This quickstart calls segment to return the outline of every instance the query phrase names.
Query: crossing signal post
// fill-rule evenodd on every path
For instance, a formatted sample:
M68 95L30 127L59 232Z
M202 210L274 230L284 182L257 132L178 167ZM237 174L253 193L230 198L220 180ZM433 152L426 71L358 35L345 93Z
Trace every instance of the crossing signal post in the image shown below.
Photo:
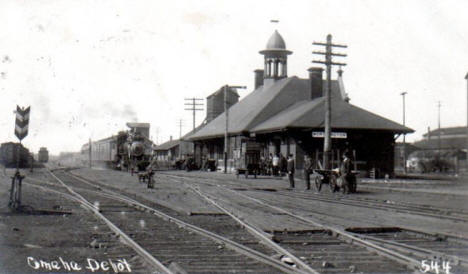
M26 108L22 108L17 106L16 112L15 127L15 136L19 139L20 143L17 147L16 158L17 156L17 165L15 174L12 178L12 182L11 186L10 195L9 207L14 210L18 210L21 205L21 187L24 176L20 174L19 168L20 162L20 155L21 151L20 149L22 145L21 142L28 134L29 119L30 113L30 105Z
M325 46L325 52L317 51L313 51L314 54L323 55L325 56L325 61L319 60L315 60L311 62L315 63L324 64L326 65L327 83L325 107L325 130L323 156L323 169L330 169L330 164L329 159L331 152L331 71L332 65L344 66L347 64L343 63L333 62L332 59L333 56L342 57L346 57L346 54L334 53L332 51L333 47L346 48L348 47L346 45L332 44L332 35L328 33L326 43L318 42L313 42L313 45L321 46Z

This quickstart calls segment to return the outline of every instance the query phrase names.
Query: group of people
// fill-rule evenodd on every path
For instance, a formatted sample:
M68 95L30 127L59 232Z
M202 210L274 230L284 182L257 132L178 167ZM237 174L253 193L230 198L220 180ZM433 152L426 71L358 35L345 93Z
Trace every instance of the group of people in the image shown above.
M295 166L295 162L293 154L289 154L287 159L282 153L273 154L270 153L267 159L261 156L259 166L260 170L260 174L264 175L273 176L283 176L287 173L289 180L291 189L295 187L294 178Z
M277 176L285 176L283 175L287 173L287 163L288 159L281 153L278 153L274 155L270 153L268 157L268 158L261 157L259 165L260 165L260 175Z
M274 157L271 153L267 159L261 158L260 161L260 170L263 171L263 175L283 176L284 174L288 174L289 184L289 188L295 188L294 173L295 175L295 164L294 155L290 154L287 159L280 153L274 155ZM340 175L344 180L348 181L350 176L352 176L352 162L349 153L345 152L339 169ZM304 165L303 169L305 182L307 190L310 190L311 186L310 181L311 174L314 172L315 164L309 155L304 155Z

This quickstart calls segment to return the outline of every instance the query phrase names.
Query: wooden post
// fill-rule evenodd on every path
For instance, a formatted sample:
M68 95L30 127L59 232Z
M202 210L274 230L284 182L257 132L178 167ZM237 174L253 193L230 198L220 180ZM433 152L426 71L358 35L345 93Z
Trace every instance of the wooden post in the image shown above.
M340 151L341 150L337 149L337 163L338 169L341 165L341 162Z
M313 63L320 63L326 65L327 79L327 87L325 97L325 126L324 130L323 163L323 169L330 169L330 164L331 142L331 107L331 69L332 65L338 65L343 66L347 64L341 63L337 63L332 61L332 56L338 56L345 57L345 54L341 54L333 53L332 50L333 47L337 47L346 48L346 45L342 45L332 44L332 35L328 33L326 43L321 43L315 42L312 44L316 45L325 46L325 52L318 52L314 51L313 54L318 54L325 55L325 61L313 61Z
M353 150L353 159L354 167L354 171L357 171L357 163L356 152L357 151Z
M319 156L319 152L317 148L315 152L315 169L318 169Z
M466 134L467 138L466 147L466 158L465 162L466 166L465 168L466 168L465 172L468 173L468 72L465 77L465 78L467 81L467 127L466 131L467 130Z

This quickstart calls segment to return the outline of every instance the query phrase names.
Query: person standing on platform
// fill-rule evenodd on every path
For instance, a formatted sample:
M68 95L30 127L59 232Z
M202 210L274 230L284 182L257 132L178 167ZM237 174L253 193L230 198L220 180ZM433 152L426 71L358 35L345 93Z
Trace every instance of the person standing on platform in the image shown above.
M310 156L306 154L304 157L304 174L306 185L306 189L309 190L310 190L310 175L312 172L312 162Z
M294 178L295 168L295 160L294 162L293 154L290 154L287 161L287 169L290 186L290 187L292 190L295 186Z
M277 176L278 175L279 165L279 160L280 160L277 153L276 155L275 153L275 156L273 156L272 162L273 176Z
M351 180L353 176L352 171L352 166L353 164L351 158L350 160L350 156L349 152L346 151L343 155L343 160L340 167L340 174L344 184L348 187L348 191L349 191L350 181Z
M267 175L269 176L273 175L272 166L272 161L273 157L271 153L270 153L267 160Z

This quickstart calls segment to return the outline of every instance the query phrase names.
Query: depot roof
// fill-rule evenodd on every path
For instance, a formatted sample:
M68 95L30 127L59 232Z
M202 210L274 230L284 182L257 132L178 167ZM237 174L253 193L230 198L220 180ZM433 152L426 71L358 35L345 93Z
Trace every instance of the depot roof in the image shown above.
M275 115L251 129L251 132L264 132L280 130L291 128L324 128L325 110L325 98L323 97L314 100L300 101L285 110ZM409 133L414 132L414 130L353 105L342 100L340 98L332 97L332 104L331 127L342 129L357 129L382 130L391 131L395 133Z
M157 151L161 151L168 150L174 147L179 145L180 141L178 140L170 140L162 144L155 147L154 150Z
M324 128L324 96L310 100L310 84L309 79L301 79L295 76L274 81L267 81L229 109L229 134L234 135L252 132L263 132L274 131L289 128ZM332 127L360 129L374 129L385 130L397 133L409 133L413 130L397 123L367 111L343 101L338 80L332 80ZM225 129L225 114L223 113L192 135L187 138L193 140L214 138L223 136ZM327 82L323 80L323 90L327 88Z

